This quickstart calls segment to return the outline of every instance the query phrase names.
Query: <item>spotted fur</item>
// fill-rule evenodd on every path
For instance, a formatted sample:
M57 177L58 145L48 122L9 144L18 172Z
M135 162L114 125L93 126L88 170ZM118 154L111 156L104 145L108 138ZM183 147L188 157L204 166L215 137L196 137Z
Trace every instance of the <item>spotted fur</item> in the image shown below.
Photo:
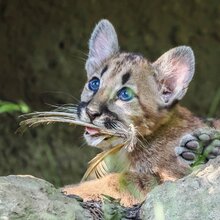
M113 197L120 198L125 205L130 205L142 200L144 197L134 198L131 194L120 191L119 183L121 179L125 179L141 192L145 195L151 188L152 184L159 183L169 180L175 180L187 174L189 170L189 165L181 163L176 154L174 149L179 143L182 136L198 128L206 126L201 120L186 109L178 105L178 101L182 99L186 92L189 84L193 76L195 63L192 48L185 46L181 46L171 49L154 62L151 62L141 55L132 53L119 52L118 40L114 28L110 22L106 20L101 20L94 30L89 43L89 54L86 66L88 81L85 86L81 95L81 103L78 108L78 115L79 119L86 122L90 122L101 128L111 129L119 124L123 124L124 128L129 128L131 124L134 129L132 140L133 144L128 146L120 151L129 162L129 166L122 177L119 173L109 175L99 180L95 180L73 187L69 187L64 190L69 194L73 193L79 195L87 199L100 199L102 193L112 195ZM110 149L117 144L124 143L123 137L113 137L106 139L101 136L95 137L85 133L85 138L88 144L103 149ZM128 102L120 100L117 94L124 87L130 87L134 92L134 98ZM95 77L100 79L100 86L97 92L91 91L88 86L89 81ZM88 112L92 113L94 117L89 117Z

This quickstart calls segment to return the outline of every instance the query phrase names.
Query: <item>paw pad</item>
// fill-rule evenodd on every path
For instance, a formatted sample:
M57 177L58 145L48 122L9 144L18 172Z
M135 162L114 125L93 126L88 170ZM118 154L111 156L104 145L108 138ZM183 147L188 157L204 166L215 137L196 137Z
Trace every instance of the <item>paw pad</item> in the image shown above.
M209 159L213 159L220 155L220 132L216 130L207 128L205 129L200 129L191 134L187 134L181 139L180 146L176 147L176 153L179 157L182 160L188 164L193 166L199 164L207 162Z

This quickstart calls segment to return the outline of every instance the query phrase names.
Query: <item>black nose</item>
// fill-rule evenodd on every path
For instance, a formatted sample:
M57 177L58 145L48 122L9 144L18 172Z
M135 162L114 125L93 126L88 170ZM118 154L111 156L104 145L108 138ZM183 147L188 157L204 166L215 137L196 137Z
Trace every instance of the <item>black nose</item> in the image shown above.
M86 113L87 113L91 121L92 121L97 117L101 115L101 113L97 111L92 110L87 107L86 109Z

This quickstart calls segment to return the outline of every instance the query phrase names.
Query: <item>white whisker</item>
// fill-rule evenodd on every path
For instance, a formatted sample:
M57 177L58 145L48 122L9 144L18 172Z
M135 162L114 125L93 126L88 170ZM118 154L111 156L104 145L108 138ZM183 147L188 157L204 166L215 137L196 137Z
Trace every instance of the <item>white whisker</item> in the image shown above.
M140 133L133 124L127 126L121 122L116 120L111 123L111 129L107 129L101 126L105 123L105 119L100 121L100 126L80 120L77 115L77 105L71 104L67 104L60 106L53 106L57 108L52 111L38 112L31 113L19 116L25 119L20 122L20 126L17 131L23 133L27 128L31 127L35 127L42 124L61 123L67 123L71 125L77 125L99 129L100 133L108 135L120 137L124 139L124 143L125 149L129 152L133 151L136 146L140 147L145 148L145 145L142 140L146 141Z
M26 114L19 117L21 117L27 118L20 122L20 127L17 132L22 132L22 133L29 127L33 127L37 126L41 124L49 124L58 122L71 124L72 125L78 125L90 127L98 129L102 132L100 133L116 136L121 136L123 133L113 129L111 130L99 127L91 123L86 122L79 120L77 116L76 111L71 113L67 112L55 111L47 111L43 112L37 112Z

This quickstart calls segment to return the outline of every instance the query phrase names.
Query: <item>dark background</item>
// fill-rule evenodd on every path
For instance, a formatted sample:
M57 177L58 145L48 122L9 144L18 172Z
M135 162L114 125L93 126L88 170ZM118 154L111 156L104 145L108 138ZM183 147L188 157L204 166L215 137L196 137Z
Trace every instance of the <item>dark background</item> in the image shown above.
M219 75L220 35L220 6L219 1L192 0L184 1L169 0L165 1L161 0L137 0L104 1L92 0L88 1L76 0L0 0L0 100L16 102L23 99L30 107L32 111L37 110L41 111L52 109L48 104L76 103L79 98L82 87L86 79L84 64L87 52L87 43L95 24L102 18L107 18L113 23L117 31L121 48L125 51L139 52L153 61L168 49L178 45L189 45L193 48L196 58L196 74L183 103L198 115L207 116L220 91L219 87L220 79ZM75 128L60 124L31 129L21 136L14 133L18 126L18 113L0 114L0 175L19 174L30 174L47 180L58 186L79 181L86 168L87 163L97 151L85 145L82 136L82 131L79 127ZM220 117L219 104L214 110L212 116Z

